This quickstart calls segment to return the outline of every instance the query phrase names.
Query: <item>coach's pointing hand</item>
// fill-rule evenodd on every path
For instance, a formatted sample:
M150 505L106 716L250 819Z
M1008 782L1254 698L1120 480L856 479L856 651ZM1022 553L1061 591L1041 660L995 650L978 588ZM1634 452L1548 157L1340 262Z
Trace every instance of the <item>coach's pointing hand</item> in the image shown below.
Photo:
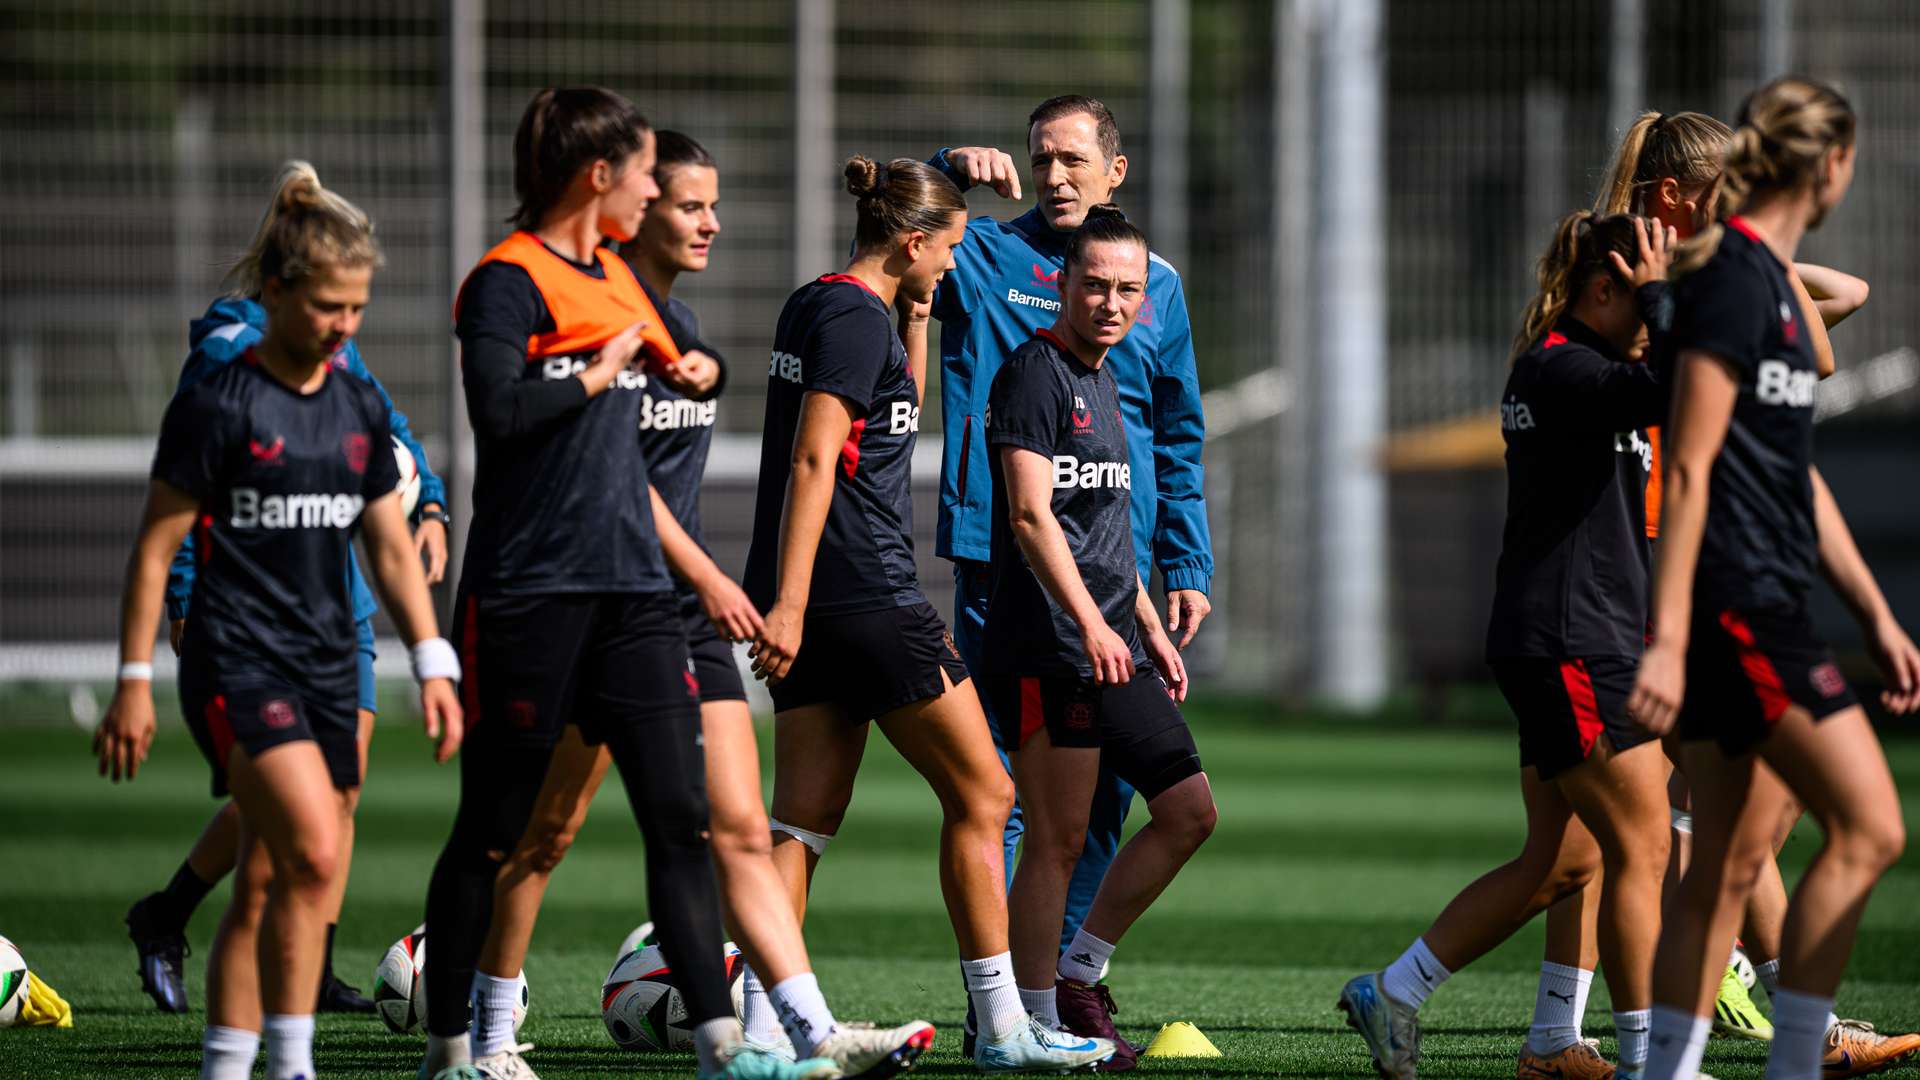
M953 170L972 184L987 184L1002 198L1019 200L1022 195L1017 167L1010 155L998 149L989 147L962 147L949 150L946 157Z

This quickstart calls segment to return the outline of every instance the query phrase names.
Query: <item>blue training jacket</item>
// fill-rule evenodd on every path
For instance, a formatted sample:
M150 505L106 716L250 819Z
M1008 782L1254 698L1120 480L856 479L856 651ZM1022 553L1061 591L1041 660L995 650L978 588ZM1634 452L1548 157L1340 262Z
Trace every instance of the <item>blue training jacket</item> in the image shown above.
M1049 227L1037 207L1009 222L983 216L968 222L964 244L954 250L956 269L946 275L935 297L932 314L940 321L944 444L935 551L944 558L986 561L990 558L992 476L982 421L992 381L1002 362L1039 329L1051 325L1060 310L1057 285L1064 259L1065 236ZM1132 478L1131 505L1136 559L1143 581L1159 568L1169 589L1209 590L1214 567L1203 487L1204 422L1186 304L1179 274L1158 255L1150 255L1147 297L1134 328L1108 355L1125 416ZM951 168L944 149L929 161L965 191L970 182Z
M205 314L190 324L190 351L181 372L176 394L241 356L264 336L266 313L259 303L248 299L222 298L212 303ZM363 361L352 339L333 357L332 366L372 385L387 408L391 432L406 446L416 462L421 481L420 506L435 503L445 506L445 485L431 470L425 450L412 433L405 415L395 408L391 398ZM195 574L194 536L190 531L171 564L166 595L167 618L175 620L187 617ZM350 546L347 572L355 621L366 621L378 610L377 603L358 566L355 552Z

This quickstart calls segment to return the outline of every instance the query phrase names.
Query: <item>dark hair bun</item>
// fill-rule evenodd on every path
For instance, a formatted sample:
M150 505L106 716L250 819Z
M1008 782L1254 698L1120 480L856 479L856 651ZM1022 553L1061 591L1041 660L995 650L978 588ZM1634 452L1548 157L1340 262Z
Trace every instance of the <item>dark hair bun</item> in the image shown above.
M1103 203L1093 207L1088 211L1083 220L1083 225L1103 221L1124 222L1128 220L1126 214L1117 204L1109 203Z
M855 198L866 199L878 194L881 186L880 179L880 166L873 160L864 156L856 156L849 159L844 168L847 189Z

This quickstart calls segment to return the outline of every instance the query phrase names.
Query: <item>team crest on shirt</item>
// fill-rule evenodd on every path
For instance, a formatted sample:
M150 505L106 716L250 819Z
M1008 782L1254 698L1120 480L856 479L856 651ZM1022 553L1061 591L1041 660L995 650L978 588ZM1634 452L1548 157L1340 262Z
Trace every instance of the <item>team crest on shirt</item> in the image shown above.
M1092 413L1082 398L1076 395L1074 401L1071 417L1074 435L1091 434Z
M1785 341L1789 344L1796 343L1798 335L1798 325L1794 319L1791 306L1784 300L1779 303L1779 308L1782 324L1782 330Z
M277 730L281 730L291 727L295 721L295 713L290 703L283 699L272 699L262 705L260 711L260 721L268 727Z
M370 440L368 434L361 432L351 432L342 438L342 449L349 469L357 475L364 474L368 464L370 455Z
M1051 288L1056 287L1061 273L1061 269L1048 270L1036 262L1032 267L1034 285L1044 288Z

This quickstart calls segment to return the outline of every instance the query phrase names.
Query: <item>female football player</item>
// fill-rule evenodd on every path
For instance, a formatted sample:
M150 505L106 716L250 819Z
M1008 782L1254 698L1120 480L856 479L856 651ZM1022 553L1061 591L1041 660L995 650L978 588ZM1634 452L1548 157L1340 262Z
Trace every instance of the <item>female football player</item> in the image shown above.
M1693 1077L1698 1067L1726 946L1772 851L1783 785L1821 823L1825 841L1796 890L1782 938L1769 1077L1819 1076L1831 1026L1831 1005L1868 892L1905 843L1897 795L1872 727L1812 626L1806 603L1817 567L1854 611L1888 680L1882 701L1895 713L1920 707L1920 653L1895 620L1810 457L1816 364L1808 321L1789 274L1799 241L1843 200L1855 166L1855 116L1844 98L1821 84L1788 77L1768 84L1747 100L1726 157L1714 222L1682 248L1672 345L1677 363L1664 466L1661 552L1654 578L1652 636L1628 708L1640 723L1656 734L1678 729L1694 806L1693 861L1660 941L1650 1078Z
M240 809L239 874L210 962L202 1078L237 1080L249 1076L264 1030L270 1080L313 1077L313 1019L332 897L344 863L342 838L360 771L355 620L344 567L353 530L365 524L372 570L412 650L426 724L444 762L461 740L462 712L452 689L460 672L453 648L438 635L426 582L399 504L386 407L368 383L335 374L330 360L358 328L379 256L366 215L320 183L311 166L295 161L284 170L268 214L234 278L259 295L267 320L263 336L246 356L186 388L170 405L157 448L143 526L132 556L123 604L120 683L96 740L102 772L132 778L152 738L151 651L169 564L188 530L196 526L200 571L181 653L180 692L189 725L212 767L214 795L231 795Z
M982 1025L974 1060L985 1071L1085 1068L1112 1056L1111 1042L1062 1035L1033 1021L1020 1006L1008 948L1001 838L1014 787L998 761L981 707L950 635L921 590L912 555L909 480L925 377L926 317L932 294L963 235L965 202L949 180L922 163L901 158L884 165L857 156L845 166L848 189L858 200L854 255L845 270L802 285L786 302L774 338L747 590L767 616L752 651L755 673L770 685L776 710L775 857L796 913L803 919L810 875L846 811L871 720L928 781L942 804L940 878L961 953L963 980Z

